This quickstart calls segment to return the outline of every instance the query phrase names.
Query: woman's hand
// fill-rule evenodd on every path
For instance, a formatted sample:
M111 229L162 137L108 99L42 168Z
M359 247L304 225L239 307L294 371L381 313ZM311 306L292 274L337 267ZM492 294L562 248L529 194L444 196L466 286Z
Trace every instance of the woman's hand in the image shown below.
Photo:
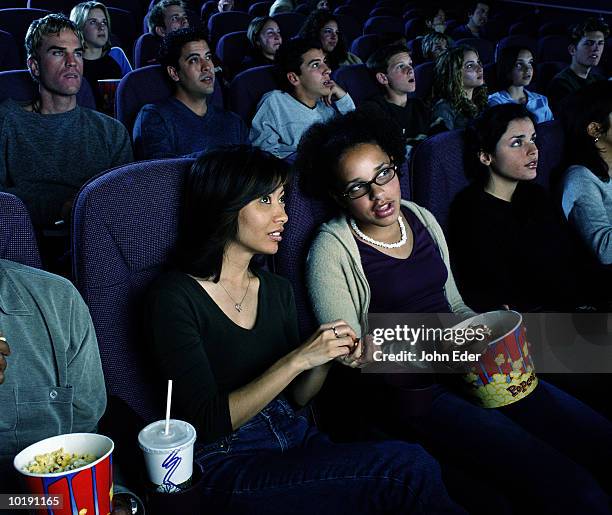
M356 339L356 334L352 328L343 320L337 320L333 322L321 325L317 331L297 350L298 367L302 370L308 370L320 365L324 364L336 358L350 354L354 349L354 342Z
M346 366L353 368L361 368L374 361L373 359L374 347L372 339L372 335L366 335L358 340L352 350L348 355L338 357L336 360Z

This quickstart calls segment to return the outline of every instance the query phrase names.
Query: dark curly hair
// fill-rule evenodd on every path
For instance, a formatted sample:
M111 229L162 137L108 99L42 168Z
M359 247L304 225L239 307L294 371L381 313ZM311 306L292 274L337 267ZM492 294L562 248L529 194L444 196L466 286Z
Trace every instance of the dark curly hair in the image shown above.
M315 10L309 14L299 31L298 36L301 38L314 41L321 45L320 31L328 22L333 21L340 25L337 18L328 10ZM345 41L341 32L340 32L337 43L333 51L327 54L327 62L331 69L334 70L339 67L341 63L347 59L348 55Z
M302 137L298 147L295 163L295 167L300 176L300 185L304 192L312 196L320 198L327 198L339 192L339 183L337 179L338 164L346 152L361 144L376 144L391 158L396 165L400 166L405 161L405 145L400 129L394 124L390 124L386 118L373 116L357 110L334 118L326 123L318 123L310 127Z

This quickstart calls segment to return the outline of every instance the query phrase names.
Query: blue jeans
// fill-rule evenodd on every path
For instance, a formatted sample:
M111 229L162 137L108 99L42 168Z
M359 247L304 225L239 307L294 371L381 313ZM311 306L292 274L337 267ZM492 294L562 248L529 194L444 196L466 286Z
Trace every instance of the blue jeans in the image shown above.
M417 437L434 456L452 457L455 462L479 474L506 495L516 510L558 515L610 514L610 497L602 488L610 489L612 458L612 423L576 399L542 380L529 396L511 405L496 409L486 409L478 407L442 386L436 385L431 413L427 416L415 418L411 421L412 428L418 432ZM602 484L593 475L601 471Z
M229 436L205 447L197 454L196 459L203 469L203 480L206 504L211 506L211 513L256 515L261 514L271 515L378 514L457 514L466 512L450 500L442 482L438 463L418 445L395 441L368 443L334 444L301 416L297 416L285 400L275 399L256 416Z

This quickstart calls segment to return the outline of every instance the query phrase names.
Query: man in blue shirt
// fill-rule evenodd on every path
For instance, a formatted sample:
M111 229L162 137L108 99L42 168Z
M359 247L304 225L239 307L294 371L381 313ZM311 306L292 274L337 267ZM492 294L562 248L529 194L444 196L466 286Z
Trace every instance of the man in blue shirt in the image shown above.
M196 157L219 146L248 143L248 131L243 121L235 114L213 105L208 101L214 90L215 74L211 51L202 33L196 29L188 28L173 32L165 36L160 49L159 60L174 88L174 94L163 102L145 105L138 115L133 132L136 157L143 159L151 159L181 157Z

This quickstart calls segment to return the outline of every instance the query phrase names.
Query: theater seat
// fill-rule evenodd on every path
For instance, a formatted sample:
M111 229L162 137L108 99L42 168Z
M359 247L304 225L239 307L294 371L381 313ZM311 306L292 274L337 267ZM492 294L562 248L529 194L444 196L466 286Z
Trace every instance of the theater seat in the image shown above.
M476 50L479 56L482 63L485 64L492 63L494 59L495 48L494 44L489 41L485 39L479 38L464 38L456 41L456 45L465 45L470 46Z
M38 93L38 86L32 79L29 70L13 70L11 71L0 72L0 101L11 98L19 102L29 102L35 99ZM92 109L95 109L95 102L91 88L86 79L82 78L81 88L76 97L78 105Z
M222 36L217 45L216 50L216 54L223 64L224 72L229 79L233 78L239 70L245 55L249 54L250 48L250 44L247 38L247 33L244 31L239 31L226 34Z
M26 67L26 63L24 61L20 61L20 57L18 48L13 36L9 33L4 31L0 31L0 71L4 71L22 69Z
M357 65L342 66L332 73L332 79L334 80L350 94L356 106L361 105L364 101L381 92L376 82L364 64L355 64Z
M364 24L363 29L363 34L374 34L383 35L387 33L395 33L404 34L404 24L400 17L386 16L377 16L368 19Z
M351 45L350 51L361 59L365 63L368 59L380 46L380 36L375 34L361 35L353 41Z
M301 27L306 19L305 15L295 12L284 12L277 14L273 17L280 29L283 39L286 40L293 38L297 35Z
M48 10L22 8L10 8L6 9L0 9L0 30L10 33L13 37L18 45L20 53L20 61L26 63L25 49L23 43L25 40L25 36L30 25L33 20L41 18L50 13Z
M280 84L273 65L267 65L248 69L236 75L230 84L229 89L229 109L239 115L246 124L250 126L252 119L255 114L258 104L262 96L267 92L276 89L280 89Z
M244 12L238 11L227 11L225 12L218 12L212 15L208 21L208 29L209 37L208 42L211 49L216 48L217 43L222 36L231 32L246 31L251 21L251 16Z
M110 395L118 397L146 423L162 418L165 382L156 376L148 359L147 343L142 337L141 316L142 302L146 289L159 274L168 261L177 237L179 206L185 175L194 160L187 159L166 160L139 162L114 169L93 179L82 188L75 201L72 229L75 283L89 308L96 331L107 388Z
M23 202L17 197L11 194L0 192L0 258L20 263L29 266L38 268L42 268L41 260L38 249L36 238L29 214Z
M139 36L135 43L134 50L134 58L135 68L140 68L151 65L157 64L157 56L161 42L161 38L151 33L146 33Z

